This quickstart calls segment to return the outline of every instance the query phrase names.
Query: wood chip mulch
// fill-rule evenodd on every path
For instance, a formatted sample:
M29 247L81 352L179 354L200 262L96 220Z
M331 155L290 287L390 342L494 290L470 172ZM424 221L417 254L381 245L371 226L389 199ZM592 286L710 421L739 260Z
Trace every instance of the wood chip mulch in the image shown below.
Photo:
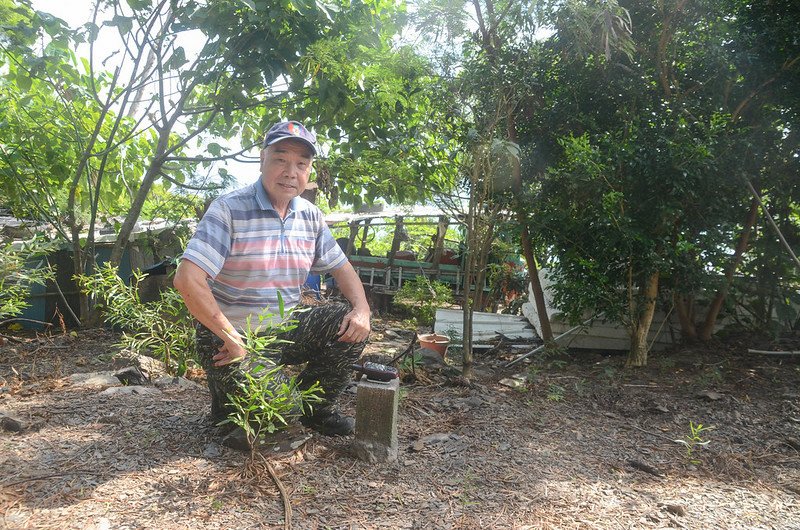
M624 370L624 356L576 352L560 359L535 358L508 371L503 365L516 354L498 348L477 357L472 385L456 384L448 370L422 369L417 382L401 386L398 462L372 465L353 458L349 449L352 439L315 436L297 452L270 458L291 500L293 528L639 529L800 529L800 361L747 354L747 338L653 354L647 369ZM102 395L102 389L71 385L68 374L114 369L115 334L101 330L81 330L77 334L31 337L0 347L0 415L18 421L21 429L0 431L0 528L179 529L284 528L284 511L279 492L267 474L259 482L240 478L248 455L222 446L215 427L208 421L209 395L202 383L188 388L168 387L151 393ZM395 354L377 325L370 353ZM679 441L690 437L690 422L705 427L691 452ZM520 372L528 376L527 383L515 389L498 383ZM352 413L356 396L343 396L343 409Z

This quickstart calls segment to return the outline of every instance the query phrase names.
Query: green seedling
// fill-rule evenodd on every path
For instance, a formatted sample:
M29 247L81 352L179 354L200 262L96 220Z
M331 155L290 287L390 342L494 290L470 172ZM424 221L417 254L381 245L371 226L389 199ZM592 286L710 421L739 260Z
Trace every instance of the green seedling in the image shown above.
M565 388L559 385L555 384L550 384L548 388L547 399L551 401L558 402L562 401L565 396Z
M695 424L690 420L689 429L689 433L684 438L675 440L674 441L685 446L686 450L686 457L688 462L695 465L700 464L700 461L693 457L697 448L707 446L710 442L710 440L705 440L702 436L703 432L710 429L699 423Z
M322 390L317 381L308 388L300 388L296 376L288 377L283 371L283 367L270 359L277 353L276 346L290 342L282 338L286 332L296 327L296 320L290 317L298 311L285 312L282 298L279 294L278 316L264 310L258 317L259 323L254 326L249 317L241 337L248 356L243 362L243 369L238 373L237 391L227 396L233 412L219 424L233 423L244 430L251 452L248 469L255 473L259 472L256 466L256 450L267 434L275 432L286 427L296 418L311 413L313 405L322 401Z
M405 357L399 365L400 369L405 371L409 371L422 365L422 355L418 353L414 353L405 356Z

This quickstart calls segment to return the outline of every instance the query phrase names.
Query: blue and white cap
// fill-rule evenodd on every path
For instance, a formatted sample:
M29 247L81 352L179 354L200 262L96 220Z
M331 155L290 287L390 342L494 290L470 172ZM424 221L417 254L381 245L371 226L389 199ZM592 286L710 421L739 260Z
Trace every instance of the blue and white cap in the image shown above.
M264 139L263 148L273 145L281 141L289 139L299 140L305 143L311 148L314 155L318 155L318 150L316 144L316 135L310 131L303 125L296 121L278 122L270 128Z

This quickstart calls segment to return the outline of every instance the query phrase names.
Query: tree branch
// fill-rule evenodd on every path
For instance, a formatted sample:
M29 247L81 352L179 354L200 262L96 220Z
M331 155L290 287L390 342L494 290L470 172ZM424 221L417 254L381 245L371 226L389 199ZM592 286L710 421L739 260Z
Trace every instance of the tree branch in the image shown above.
M210 191L223 189L223 186L195 186L183 183L178 182L173 178L169 176L166 172L160 171L158 175L179 187L192 190L199 191Z

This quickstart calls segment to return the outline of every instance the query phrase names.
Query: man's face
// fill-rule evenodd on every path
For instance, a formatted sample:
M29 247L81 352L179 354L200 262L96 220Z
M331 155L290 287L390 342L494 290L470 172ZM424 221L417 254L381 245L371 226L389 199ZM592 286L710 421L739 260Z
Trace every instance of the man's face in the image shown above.
M302 142L288 139L267 147L261 151L261 180L270 200L275 208L284 213L292 198L298 196L304 191L308 181L312 166L313 157L308 146Z

